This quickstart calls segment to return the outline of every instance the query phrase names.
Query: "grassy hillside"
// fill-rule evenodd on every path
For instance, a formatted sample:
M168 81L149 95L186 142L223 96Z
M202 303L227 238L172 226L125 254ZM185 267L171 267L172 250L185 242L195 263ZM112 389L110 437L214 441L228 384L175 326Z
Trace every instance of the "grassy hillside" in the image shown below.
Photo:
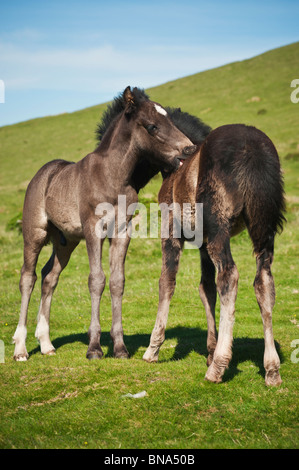
M299 114L298 108L290 102L290 94L293 89L289 87L292 80L298 76L299 57L299 42L291 45L270 51L256 57L241 62L237 62L171 82L154 89L149 90L152 98L175 107L179 105L188 112L199 116L213 127L228 123L244 122L261 128L273 139L281 155L298 144L297 134Z
M282 387L267 389L264 384L263 355L263 328L252 285L255 274L255 263L247 234L243 233L232 241L232 250L240 275L235 324L233 358L222 385L218 386L204 382L206 355L206 324L204 311L198 296L200 269L197 250L184 250L175 295L172 300L166 338L157 365L146 364L142 360L156 316L161 257L159 240L131 240L126 266L126 284L123 308L125 340L132 359L122 362L113 359L110 337L111 311L108 284L108 245L103 256L107 282L101 305L102 345L106 357L102 361L88 362L85 358L90 313L90 302L87 284L88 266L85 244L81 243L74 253L67 269L63 272L53 300L51 319L51 337L58 354L52 357L41 357L34 335L40 293L38 280L29 308L27 349L30 355L28 363L16 363L12 360L13 350L11 339L17 324L20 302L18 287L20 269L22 264L22 239L16 230L9 230L20 216L26 187L35 172L48 160L59 158L76 161L94 149L96 124L105 108L104 104L73 113L33 120L0 129L0 255L0 339L5 343L5 363L0 365L0 448L71 448L78 447L105 448L283 448L298 447L298 362L294 361L294 342L299 336L298 327L299 175L299 104L290 102L290 82L299 76L299 42L266 53L254 58L190 76L147 90L151 98L166 106L177 106L196 115L213 127L228 123L241 122L254 125L271 136L280 154L285 180L288 214L288 222L282 235L277 238L273 271L275 277L277 297L274 313L274 334L281 359ZM155 201L161 182L159 175L140 193L142 202ZM147 390L147 397L139 400L121 399L122 394L139 392ZM40 257L37 273L50 256L51 247L46 247Z
M298 77L299 55L299 42L266 53L248 60L234 63L164 84L158 87L147 90L152 98L164 105L177 106L200 117L213 127L227 123L246 122L261 128L272 138L282 156L297 147L297 134L299 114L298 107L290 102L290 84L292 79ZM2 178L10 178L13 184L19 182L14 171L14 164L18 164L19 172L29 179L40 163L58 156L75 160L83 157L94 145L94 131L96 123L100 118L105 105L99 105L78 112L28 121L20 124L0 128L1 152ZM23 155L20 159L18 151Z
M297 77L299 64L299 42L266 53L251 59L234 63L164 84L158 87L147 90L151 98L166 106L178 106L187 111L198 116L214 128L223 124L241 122L257 126L268 134L275 144L282 158L289 153L299 153L298 127L299 123L299 106L290 102L290 95L293 90L290 86L292 79ZM10 126L0 128L1 174L0 186L1 194L14 194L16 188L22 191L35 172L46 162L55 158L63 158L75 161L79 160L95 147L95 127L106 105L102 104L73 113L33 120ZM22 196L15 198L15 206L22 204Z

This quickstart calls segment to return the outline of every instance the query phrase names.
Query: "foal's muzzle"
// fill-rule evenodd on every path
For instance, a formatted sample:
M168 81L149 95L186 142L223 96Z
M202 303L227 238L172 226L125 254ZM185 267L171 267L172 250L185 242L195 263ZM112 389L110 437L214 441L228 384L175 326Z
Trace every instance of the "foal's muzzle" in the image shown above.
M188 146L183 149L182 155L178 157L180 162L179 166L182 166L184 161L185 160L196 152L197 148L196 144L191 146Z
M184 160L194 154L197 149L197 146L195 145L191 145L193 146L189 146L185 147L182 151L182 154L176 157L175 157L170 166L172 167L166 168L164 169L164 173L169 173L173 171L173 170L177 170L181 165L183 165Z
M185 158L188 156L192 155L196 152L197 148L197 146L195 145L191 145L193 146L188 146L183 149L183 155L187 156Z

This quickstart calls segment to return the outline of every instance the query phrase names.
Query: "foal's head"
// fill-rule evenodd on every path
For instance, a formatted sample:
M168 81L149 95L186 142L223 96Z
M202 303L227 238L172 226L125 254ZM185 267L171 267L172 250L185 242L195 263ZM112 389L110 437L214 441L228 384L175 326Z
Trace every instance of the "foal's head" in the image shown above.
M127 87L123 95L126 103L125 114L127 121L134 121L134 139L138 148L140 155L145 157L153 163L159 165L160 169L172 170L178 168L180 164L179 158L184 152L186 148L192 145L192 142L175 126L167 112L161 105L148 99L141 95L141 100L139 90L134 88L131 92L130 87Z
M121 95L115 99L108 107L97 130L97 134L102 143L109 141L114 128L117 122L117 133L123 133L125 139L129 134L132 140L133 146L136 149L140 159L145 159L152 165L156 166L156 172L165 169L169 171L176 169L180 164L179 157L184 153L184 149L192 145L192 143L173 123L166 110L160 105L150 100L143 90L127 87Z

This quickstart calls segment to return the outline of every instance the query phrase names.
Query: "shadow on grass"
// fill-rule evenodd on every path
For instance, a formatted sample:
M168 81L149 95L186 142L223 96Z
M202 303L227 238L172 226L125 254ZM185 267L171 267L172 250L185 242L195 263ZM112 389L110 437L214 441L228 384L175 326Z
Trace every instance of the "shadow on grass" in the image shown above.
M265 374L263 365L264 345L264 338L253 338L243 337L241 338L234 338L233 347L233 355L228 370L224 373L223 382L228 382L241 372L238 368L238 364L248 361L253 362L259 369L259 373L263 378ZM194 351L200 355L207 357L207 350L206 345L207 331L199 328L191 328L180 326L166 330L166 340L171 340L173 339L177 341L172 358L168 360L162 360L158 362L165 362L182 360ZM134 356L140 347L148 348L150 338L150 334L135 334L131 335L124 335L124 340L131 358ZM88 346L88 338L87 333L79 333L55 338L52 343L56 350L66 345L79 342ZM101 336L101 345L109 349L104 357L113 357L113 345L109 332L103 332ZM284 360L279 343L274 342L282 364ZM29 353L33 355L40 352L40 348L38 347Z

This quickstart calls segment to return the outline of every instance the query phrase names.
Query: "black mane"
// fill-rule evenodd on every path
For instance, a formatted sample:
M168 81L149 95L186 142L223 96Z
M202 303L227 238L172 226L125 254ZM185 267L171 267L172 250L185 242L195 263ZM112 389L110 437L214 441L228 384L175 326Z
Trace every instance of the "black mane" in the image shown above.
M109 103L107 108L103 114L101 122L98 125L96 131L96 136L99 144L104 135L111 124L121 112L123 112L126 106L123 94L123 92L116 97L114 99L110 105ZM136 103L140 102L144 100L149 100L148 96L143 89L135 87L133 90L134 97Z
M180 108L175 108L165 107L166 110L175 126L182 132L196 145L200 145L205 139L211 131L211 127L204 123L198 118L186 112L182 112Z
M180 108L175 108L165 107L166 110L175 126L191 140L191 142L198 146L202 144L205 139L211 131L211 127L204 123L198 118L185 112L182 112ZM144 156L138 163L132 176L133 184L137 192L147 184L149 180L159 172L159 168L147 160ZM162 170L162 175L165 176L165 175Z

